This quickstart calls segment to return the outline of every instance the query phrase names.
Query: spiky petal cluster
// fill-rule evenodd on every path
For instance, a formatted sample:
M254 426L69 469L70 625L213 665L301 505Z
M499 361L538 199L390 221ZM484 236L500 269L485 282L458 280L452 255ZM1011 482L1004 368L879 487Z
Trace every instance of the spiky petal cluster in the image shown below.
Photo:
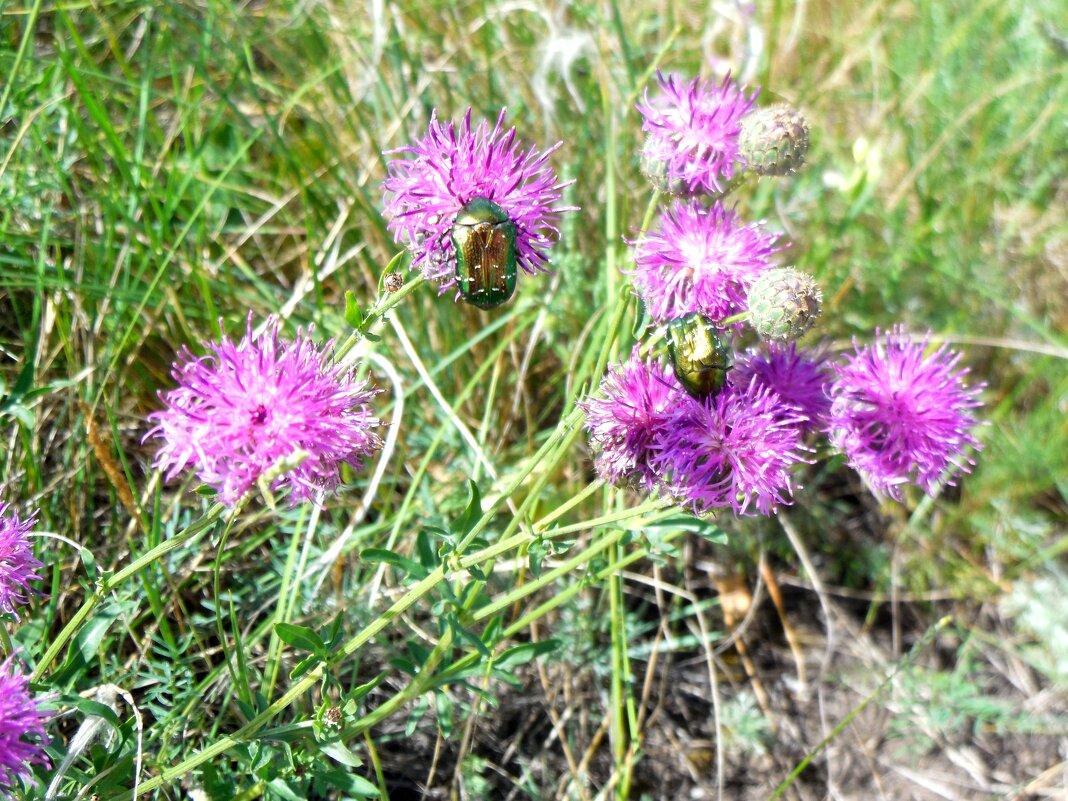
M748 290L754 280L772 267L769 258L776 250L777 235L765 232L760 224L746 224L733 212L717 202L708 210L698 202L678 202L661 216L655 229L649 232L637 243L634 270L630 271L635 289L645 302L651 316L659 322L665 322L696 311L716 322L746 309Z
M558 207L562 189L573 182L560 182L547 159L563 143L559 142L541 153L534 147L524 150L516 139L515 128L504 130L504 109L491 130L486 120L472 128L470 108L459 126L432 118L426 136L414 144L390 152L413 157L390 160L387 166L388 175L382 185L385 201L384 211L390 231L413 252L412 268L420 270L426 279L441 281L442 291L455 284L455 253L449 234L459 210L475 198L483 198L501 207L516 225L516 261L530 275L544 269L549 260L547 252L558 233L556 226L561 212L576 210L572 207Z
M681 406L675 413L655 446L657 452L652 463L669 488L683 503L699 513L719 508L731 508L737 515L770 514L780 505L791 503L793 487L789 471L792 465L805 460L800 428L801 416L785 407L777 394L753 381L747 386L732 385L715 397Z
M691 195L719 193L734 174L742 118L754 103L756 93L746 96L731 80L728 74L720 84L696 78L686 82L676 75L665 76L658 72L659 93L651 97L647 89L643 102L636 104L643 117L643 130L648 133L643 152L643 161L661 163L665 185L682 182Z
M943 345L925 356L930 334L918 342L912 342L902 327L897 327L868 346L854 344L855 350L834 367L838 377L829 390L833 400L828 427L831 443L847 455L850 465L863 475L874 489L899 500L904 483L914 482L931 495L941 480L949 480L949 473L955 468L968 472L973 463L965 451L981 447L971 431L977 423L970 410L982 404L975 398L984 385L966 387L962 381L969 370L957 368L961 357Z
M653 446L676 407L691 400L681 389L671 371L660 362L646 363L641 360L636 347L627 361L610 369L601 380L599 396L593 396L579 404L586 413L585 426L596 455L595 466L600 476L610 483L620 484L634 482L648 491L657 487L658 479L649 462Z
M0 666L0 794L5 789L9 789L21 778L33 782L31 768L32 764L49 765L49 761L43 749L48 740L44 725L47 715L40 710L28 687L28 678L14 661L14 656L9 656Z
M771 345L766 353L750 353L738 361L731 379L742 386L754 381L760 386L768 387L782 398L786 406L804 418L802 428L806 429L822 426L831 406L829 395L830 373L825 354L821 351L799 351L794 342L784 346Z
M237 344L224 335L219 343L203 343L208 355L196 357L186 349L180 355L171 373L179 386L160 396L166 408L148 415L155 426L146 436L164 440L154 462L172 478L188 466L203 482L215 488L224 503L232 505L281 460L305 453L307 457L272 482L272 488L288 490L291 503L314 498L322 491L336 488L340 482L339 464L346 463L356 467L382 444L373 429L381 424L368 407L375 392L329 358L331 342L320 347L310 339L312 331L299 331L294 341L280 339L277 319L270 319L263 334L253 334L251 313L245 337Z
M36 510L23 520L9 504L0 501L0 612L11 614L19 621L16 606L26 604L30 594L38 594L37 590L30 586L30 581L39 581L44 577L36 571L45 565L34 556L33 548L28 536L36 522Z

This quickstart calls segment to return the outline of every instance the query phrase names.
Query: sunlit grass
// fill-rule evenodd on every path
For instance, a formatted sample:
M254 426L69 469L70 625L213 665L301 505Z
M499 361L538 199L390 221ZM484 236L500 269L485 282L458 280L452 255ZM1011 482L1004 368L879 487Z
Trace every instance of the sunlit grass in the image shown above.
M986 449L974 474L934 504L879 508L842 470L813 469L795 515L831 584L875 595L870 620L896 591L957 598L968 627L978 600L1029 577L1065 551L1068 398L1064 112L1068 105L1068 68L1054 36L1068 25L1057 2L761 3L751 20L684 3L530 7L489 3L377 5L278 2L246 6L209 2L9 5L1 8L0 213L0 408L6 442L0 472L7 501L41 507L41 526L83 546L44 541L38 551L50 569L45 598L12 637L32 664L99 581L178 532L208 506L189 483L164 486L149 470L152 448L141 441L177 348L241 329L249 310L345 339L345 291L372 309L386 266L397 253L380 213L385 154L424 129L430 117L495 116L503 105L525 143L564 143L552 160L579 212L566 218L551 275L523 280L510 306L486 315L420 285L363 344L394 371L371 365L388 419L403 395L396 445L368 512L356 513L369 474L350 474L352 489L320 511L254 508L237 522L218 558L225 642L218 640L212 585L217 538L185 544L103 598L93 620L40 685L80 711L56 724L56 755L84 717L103 711L76 698L111 683L132 693L144 723L145 778L232 734L286 692L299 657L274 632L279 621L353 635L405 592L398 574L357 554L386 547L417 559L415 534L426 526L447 527L467 508L469 478L490 502L528 465L604 364L629 351L632 314L611 334L629 246L646 212L649 193L636 167L641 135L634 105L655 67L691 74L730 64L738 76L804 108L814 132L808 167L792 180L768 181L734 197L742 211L785 231L794 244L784 258L820 278L827 302L822 331L837 345L900 322L956 340L986 389ZM563 663L600 689L590 714L613 722L600 739L563 721L560 748L592 751L565 754L566 774L514 780L530 796L591 798L616 768L612 793L628 788L647 721L640 712L645 668L627 648L656 641L621 580L607 578L638 534L631 534L540 595L509 605L505 625L585 579L586 584L514 639L565 639ZM389 632L270 722L270 737L233 747L193 776L212 798L287 797L273 782L318 759L305 724L323 701L389 672L365 700L374 709L406 685L398 660L416 661L440 636L430 605L399 617ZM389 727L349 743L366 764L354 772L376 785L376 741L389 778L410 768L392 743L407 724L423 733L450 726L451 757L436 781L447 787L481 720L498 714L489 699L476 702L482 673L398 710ZM524 527L568 502L594 479L583 437L577 434L510 498L518 506L534 491ZM74 761L63 789L69 795L103 773L101 798L130 789L138 736L131 708L118 700L119 743ZM765 549L787 573L798 563L781 532L723 522L744 574ZM626 564L660 590L692 571L680 538L654 544L658 559ZM485 592L498 598L532 580L525 550L493 564ZM667 627L703 659L697 606L675 595ZM571 520L589 520L639 504L638 498L600 490L585 497ZM491 541L513 520L503 511L487 524ZM550 564L591 544L580 530L573 552L546 554ZM550 692L544 667L525 691ZM320 558L344 534L342 559ZM509 685L493 680L487 692L505 698ZM287 744L261 759L262 742ZM180 797L175 784L156 797Z

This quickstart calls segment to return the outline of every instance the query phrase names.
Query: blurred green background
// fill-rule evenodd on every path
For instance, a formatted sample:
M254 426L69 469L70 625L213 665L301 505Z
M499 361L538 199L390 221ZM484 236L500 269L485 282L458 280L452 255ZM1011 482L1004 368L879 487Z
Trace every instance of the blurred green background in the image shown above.
M1009 765L967 798L1022 788L1057 758L1052 742L1065 731L1063 606L1068 525L1068 11L1059 0L887 0L883 2L493 2L25 2L0 4L0 406L5 442L0 473L9 500L40 504L42 527L86 545L102 568L130 558L189 520L179 488L149 482L151 445L140 442L177 348L241 329L249 309L344 337L344 292L371 306L386 265L397 252L379 212L387 152L422 134L431 114L495 118L503 105L525 144L564 143L552 160L580 211L565 220L551 275L523 280L511 305L487 315L420 287L371 347L397 370L407 404L396 451L371 515L358 523L326 611L310 592L292 615L320 623L339 608L356 623L368 620L367 587L376 567L359 564L354 549L387 544L410 549L412 528L459 512L472 476L490 496L496 486L452 423L463 420L500 475L532 454L570 401L597 382L590 369L607 325L603 314L650 196L637 168L641 121L633 106L656 69L710 77L730 68L737 79L805 110L813 131L807 168L791 180L765 181L735 198L742 212L786 233L793 244L783 257L819 278L827 301L821 331L837 346L899 323L949 339L985 384L985 447L974 473L934 502L879 506L836 461L810 470L793 515L827 584L838 588L872 648L856 662L887 666L943 612L955 614L954 640L885 705L901 739L936 730L919 750L944 756L981 729L1003 738L979 747L988 763ZM201 608L211 575L197 569L199 551L182 551L115 602L139 611L101 636L100 655L62 677L71 693L105 679L134 688L154 722L148 749L163 763L241 720L214 658L214 615ZM311 561L350 523L354 495L328 504L314 539L302 540L307 512L260 513L237 531L224 560L230 601L252 621L250 648L264 647L284 565L304 547ZM702 564L754 581L761 552L790 590L786 615L815 620L819 608L789 542L771 526L727 523L729 547L698 543L630 568L649 581L672 580L714 605L719 586ZM435 781L478 797L551 797L575 766L492 769L516 735L494 729L495 745L463 739ZM691 720L681 711L653 735L633 796L716 784L699 754L711 747L705 710ZM570 643L568 678L593 684L605 666L596 588L560 613L555 634ZM55 563L44 611L16 633L31 654L85 593L68 552ZM778 730L768 765L737 781L738 797L766 797L770 779L821 739L816 724ZM744 754L767 742L769 707L750 704L741 673L728 698ZM538 508L549 511L587 486L593 473L581 445L548 484ZM793 670L775 610L747 635L750 651ZM596 722L562 726L578 753L593 741ZM406 764L392 735L382 735L383 765L400 774ZM813 623L809 654L821 667L822 648L845 647ZM655 647L656 628L631 627L635 659ZM945 699L946 713L926 729L914 717L939 710L914 699ZM876 763L843 782L847 795L887 767ZM701 605L682 604L671 624L688 632ZM674 757L654 747L672 732L688 740ZM443 408L428 391L414 353L448 401ZM702 650L692 643L672 651L683 665ZM652 600L639 592L631 600L638 621ZM385 639L369 662L386 663L393 645ZM412 744L423 771L435 749ZM123 483L132 486L138 513L121 500ZM1044 706L1021 713L1041 688ZM816 776L801 798L820 796Z

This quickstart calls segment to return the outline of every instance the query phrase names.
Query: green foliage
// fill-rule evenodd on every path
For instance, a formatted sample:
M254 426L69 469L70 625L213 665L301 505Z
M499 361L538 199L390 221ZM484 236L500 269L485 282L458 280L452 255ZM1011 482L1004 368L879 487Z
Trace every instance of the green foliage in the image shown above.
M220 522L109 590L35 685L72 716L55 725L54 762L81 720L100 716L113 734L88 746L60 783L61 799L89 787L103 799L130 792L139 754L142 778L168 776L143 797L174 798L181 781L215 799L378 798L384 787L366 743L438 732L456 752L468 796L492 797L506 781L528 798L550 797L561 778L537 775L532 757L507 778L466 740L506 700L541 691L537 668L582 675L594 714L622 722L609 735L612 769L632 770L642 741L637 722L646 659L698 658L727 632L694 633L698 615L716 615L714 598L671 599L663 610L615 574L627 568L663 588L684 580L710 551L751 570L761 549L790 566L794 551L778 532L640 508L634 494L586 491L593 476L571 408L634 340L610 328L630 241L640 227L648 194L636 167L641 134L633 106L653 69L708 74L708 52L744 54L745 27L726 25L714 5L578 2L558 11L495 3L396 3L381 14L353 14L332 3L133 2L5 7L0 69L0 419L6 443L0 462L6 501L41 505L41 529L72 541L39 540L46 590L10 637L33 666L100 582L179 534L211 506L188 482L163 485L152 476L145 413L157 406L175 351L283 310L289 330L314 323L325 338L362 334L361 348L392 365L397 381L372 366L386 419L403 399L396 446L366 516L355 512L370 473L348 473L349 490L316 512L249 505L223 539ZM974 473L933 503L879 510L834 462L810 471L797 515L829 581L885 599L893 588L952 595L969 607L1016 580L1004 608L1029 640L1018 652L1050 682L1063 682L1062 563L1068 514L1068 396L1064 110L1068 105L1065 57L1045 31L1066 29L1059 3L916 0L859 14L847 3L801 13L793 39L783 2L758 2L753 19L768 46L753 55L754 80L802 105L813 127L808 167L792 180L764 181L736 199L742 211L788 231L795 244L784 258L817 276L826 291L825 333L837 343L901 321L966 345L973 379L987 381L985 447ZM562 177L578 179L562 200L583 210L564 218L552 276L522 277L512 302L486 316L412 283L384 309L381 275L404 267L379 212L386 153L425 128L432 110L455 120L470 104L478 118L506 108L524 143L564 143L551 159ZM1028 729L1018 710L996 698L965 647L953 671L909 669L895 685L895 731L918 747L967 728ZM742 693L721 707L725 736L746 754L770 747L763 716ZM90 698L105 683L131 691L145 728L126 705L114 711ZM577 748L581 729L569 715L553 736ZM137 512L123 506L120 478L130 484ZM599 519L633 508L634 520ZM221 742L219 755L188 765Z

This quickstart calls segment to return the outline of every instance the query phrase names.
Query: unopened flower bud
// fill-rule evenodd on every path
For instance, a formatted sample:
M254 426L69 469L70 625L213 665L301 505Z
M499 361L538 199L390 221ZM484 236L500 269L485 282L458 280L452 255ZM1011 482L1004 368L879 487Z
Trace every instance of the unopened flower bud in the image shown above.
M651 140L647 139L640 158L640 169L654 188L663 193L678 197L689 197L693 195L686 180L677 176L670 176L670 164L656 155Z
M810 275L792 268L777 268L764 273L751 286L748 297L751 324L761 338L768 341L785 342L796 340L810 329L819 315L822 296L820 288Z
M739 140L739 155L750 170L760 175L771 175L780 176L795 173L802 165L809 146L809 126L803 115L798 110L786 105L777 105L755 110L742 119Z

